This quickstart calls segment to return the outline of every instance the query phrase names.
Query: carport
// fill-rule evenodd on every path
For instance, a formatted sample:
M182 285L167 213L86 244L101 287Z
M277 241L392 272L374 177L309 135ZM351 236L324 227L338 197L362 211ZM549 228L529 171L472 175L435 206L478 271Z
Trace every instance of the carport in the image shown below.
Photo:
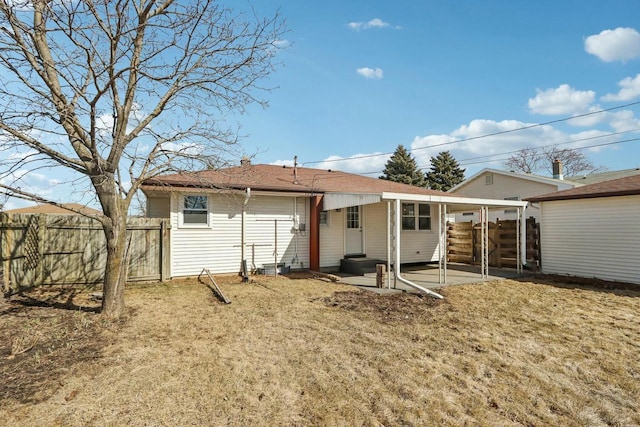
M447 215L456 212L475 210L480 211L481 244L480 278L484 280L489 277L489 269L488 214L490 210L512 208L517 210L518 229L516 274L521 274L523 264L522 260L526 250L526 232L525 213L527 202L523 201L516 201L472 198L455 196L427 195L383 192L380 199L387 202L387 271L391 272L392 258L394 267L393 284L394 289L401 284L438 298L442 298L441 295L428 288L417 283L408 276L404 276L400 270L401 262L401 202L412 202L427 203L438 207L438 285L448 284L448 268L446 252L447 242L447 235L445 226ZM391 274L387 274L387 289L392 289Z

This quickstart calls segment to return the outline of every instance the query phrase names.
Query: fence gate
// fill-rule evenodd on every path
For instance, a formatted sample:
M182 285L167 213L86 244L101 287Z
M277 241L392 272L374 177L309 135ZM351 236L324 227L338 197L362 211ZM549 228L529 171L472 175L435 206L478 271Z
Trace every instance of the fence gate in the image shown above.
M480 224L471 222L447 222L447 261L476 265L480 263L481 249ZM518 230L516 220L498 220L488 223L489 233L488 259L490 267L504 267L517 268L517 254ZM526 220L526 263L533 268L539 266L540 255L539 234L539 225L533 216Z
M95 284L102 282L106 263L105 239L101 225L96 221L80 215L20 214L5 214L0 214L0 284L5 294L15 293L23 289L44 284ZM127 233L129 252L128 281L161 280L168 278L169 268L169 236L170 228L168 219L154 218L128 218L127 223Z

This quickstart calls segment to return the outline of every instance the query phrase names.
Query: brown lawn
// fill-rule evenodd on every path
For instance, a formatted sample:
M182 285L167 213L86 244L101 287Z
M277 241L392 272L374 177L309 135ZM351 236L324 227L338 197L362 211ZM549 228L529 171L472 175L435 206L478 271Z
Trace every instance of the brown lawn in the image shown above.
M208 288L195 280L131 287L126 296L131 315L119 323L109 323L93 312L58 308L58 302L86 309L96 307L86 293L64 289L57 295L41 292L0 304L0 425L40 426L129 425L386 425L434 425L621 426L640 425L640 292L578 288L550 282L508 280L446 288L443 303L415 295L382 296L312 279L256 278L248 285L229 278L219 283L233 304L223 305L214 298Z

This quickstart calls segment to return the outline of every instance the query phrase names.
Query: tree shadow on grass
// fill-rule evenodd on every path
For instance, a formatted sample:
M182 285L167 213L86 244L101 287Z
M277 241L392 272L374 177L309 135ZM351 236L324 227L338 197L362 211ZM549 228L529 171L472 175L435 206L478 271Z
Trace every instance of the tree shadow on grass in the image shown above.
M108 320L97 314L99 307L99 303L91 301L86 291L86 304L80 297L81 290L67 288L63 290L58 289L53 293L43 294L16 295L0 304L0 386L0 405L7 408L14 404L31 404L41 402L49 398L64 386L66 375L78 373L78 366L85 362L90 362L102 358L102 351L110 342L102 332L106 329L118 328L122 322Z
M14 306L53 308L57 309L98 313L101 305L99 300L91 296L89 292L96 288L79 285L42 285L42 286L25 289L9 297Z
M565 289L580 289L588 291L595 291L633 297L640 297L640 285L631 283L623 282L608 281L594 278L585 278L573 276L569 276L545 274L535 274L513 279L513 280L523 282L529 282L543 284Z

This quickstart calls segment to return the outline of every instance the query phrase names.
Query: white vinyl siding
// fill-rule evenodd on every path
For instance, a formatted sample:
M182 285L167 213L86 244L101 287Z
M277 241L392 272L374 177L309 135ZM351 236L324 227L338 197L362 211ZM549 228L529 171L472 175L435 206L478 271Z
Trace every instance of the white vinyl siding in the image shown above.
M344 234L345 220L344 215L345 209L326 211L329 217L328 226L324 226L320 227L320 268L336 268L340 266L340 261L344 255Z
M626 196L542 202L541 241L542 269L544 273L576 275L575 276L636 283L640 283L640 212L640 196Z
M437 251L438 243L438 237L437 232L421 230L420 231L413 230L409 231L401 231L401 262L405 263L437 261L438 257ZM387 207L386 202L371 205L367 205L366 214L366 238L367 246L365 251L368 257L376 258L386 260L387 256ZM437 211L435 218L432 211L431 222L432 230L437 230L438 225ZM391 214L393 215L393 205ZM396 255L392 254L392 259Z
M182 206L182 195L174 196L172 203L172 236L171 240L172 268L172 275L177 277L197 275L205 268L209 268L213 274L239 272L241 264L241 225L243 196L208 194L211 223L209 228L178 228L178 213ZM245 256L249 268L261 268L264 263L274 263L275 218L278 220L278 261L294 268L307 268L309 264L309 239L307 231L297 231L294 227L294 212L297 212L298 223L305 224L308 231L308 199L299 197L294 208L294 197L279 197L255 196L250 198L246 207L245 238Z
M385 202L371 205L368 205L366 211L366 221L365 238L367 245L365 252L368 257L386 260L387 256L387 204Z

